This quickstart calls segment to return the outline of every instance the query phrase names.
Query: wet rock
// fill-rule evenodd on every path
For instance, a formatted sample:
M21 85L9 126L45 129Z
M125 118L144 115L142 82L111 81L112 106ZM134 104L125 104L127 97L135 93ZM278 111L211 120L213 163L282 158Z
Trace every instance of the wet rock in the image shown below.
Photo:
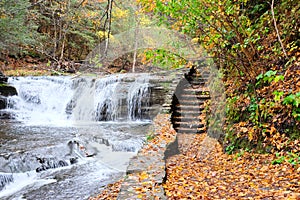
M47 166L43 165L39 167L36 169L37 174L38 173L42 171L44 171L50 168L47 168Z
M73 156L88 157L92 157L96 155L97 153L92 150L94 149L87 148L86 143L85 145L78 143L80 142L76 140L72 140L70 141L69 141L67 145L68 145L70 151L69 152L67 155L69 156ZM74 160L72 160L72 161L76 161ZM74 162L76 163L78 161ZM71 162L71 158L70 160ZM76 158L77 160L77 157Z
M76 164L78 162L78 158L77 157L75 158L70 158L70 164L73 165L71 164Z
M11 86L7 85L8 77L6 77L0 70L0 97L1 95L6 97L9 96L17 95L17 92L15 88Z
M0 119L13 119L16 117L11 113L9 112L4 110L0 110Z
M12 86L7 85L5 84L1 84L0 82L0 95L7 97L10 96L17 95L17 90Z
M61 167L68 166L68 163L66 161L62 160L61 159L58 163L58 166Z
M76 154L76 150L80 149L79 148L79 142L75 140L70 140L72 141L69 141L67 145L68 145L70 152L69 150L69 154L66 155L71 155Z
M26 102L30 103L39 104L41 104L41 101L38 94L34 94L22 92L19 94Z
M64 167L69 165L66 161L62 160L58 160L54 158L37 158L37 159L42 165L40 167L36 168L36 172L39 172L44 171L50 169L58 168L60 167Z
M72 99L67 105L65 111L66 114L71 115L74 108L75 108L76 104L76 102Z
M14 179L12 174L0 174L0 191L9 183L13 182L14 180Z
M2 84L7 83L8 79L0 70L0 84Z
M5 97L0 95L0 109L5 109L7 105L7 101ZM1 117L0 116L0 118L1 118Z
M5 85L7 84L0 83L0 110L2 109L6 109L7 107L7 97L10 96L17 95L17 92L15 88L11 86ZM11 118L8 115L8 113L0 113L0 119L4 119Z

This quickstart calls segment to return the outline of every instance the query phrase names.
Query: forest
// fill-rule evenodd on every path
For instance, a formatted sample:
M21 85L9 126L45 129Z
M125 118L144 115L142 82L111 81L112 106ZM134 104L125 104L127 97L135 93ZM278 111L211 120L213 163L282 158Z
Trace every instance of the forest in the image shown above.
M186 35L192 39L192 43L198 44L213 58L225 87L226 101L226 113L225 122L222 127L224 134L219 140L221 151L227 155L235 157L235 161L222 163L220 160L215 161L226 168L225 163L232 164L245 154L246 159L253 158L253 154L259 153L260 159L270 160L273 164L283 164L294 172L299 172L300 156L300 19L300 3L296 0L233 0L179 0L137 0L131 1L101 0L0 0L0 70L9 75L22 75L64 73L73 73L80 71L80 67L89 53L94 49L96 45L106 40L113 40L114 35L136 28L145 27L163 27ZM102 66L99 70L106 73L131 72L134 68L143 70L158 63L164 67L156 70L165 70L183 67L189 65L189 61L165 49L140 49L122 56L106 66ZM170 183L167 194L174 199L184 194L172 193L176 187ZM290 187L292 191L296 191L299 186L299 182ZM207 124L218 123L208 119ZM207 114L213 111L207 110Z

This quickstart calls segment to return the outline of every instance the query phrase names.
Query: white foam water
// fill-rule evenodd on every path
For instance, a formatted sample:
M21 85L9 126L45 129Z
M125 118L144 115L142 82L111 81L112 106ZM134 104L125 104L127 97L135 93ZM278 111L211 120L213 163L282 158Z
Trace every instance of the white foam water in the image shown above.
M27 123L33 125L49 124L61 126L67 126L78 122L107 121L119 121L125 120L129 121L138 120L145 120L149 118L142 115L142 109L147 106L150 98L149 80L149 76L144 74L140 75L134 74L129 75L113 75L102 78L96 79L88 77L72 79L71 77L26 77L10 78L9 83L17 89L18 95L9 98L8 103L8 111L13 112L16 119Z
M124 174L130 158L136 154L143 144L145 132L151 121L148 114L144 114L144 110L149 106L151 93L149 78L146 74L130 74L126 75L113 75L101 78L85 77L28 77L9 78L9 83L17 89L18 95L9 97L7 111L11 112L16 119L0 124L0 138L4 147L0 149L0 173L11 174L13 179L2 178L4 187L0 188L0 199L87 199L96 192L100 186L111 182L113 178ZM75 163L71 164L71 159L76 159Z

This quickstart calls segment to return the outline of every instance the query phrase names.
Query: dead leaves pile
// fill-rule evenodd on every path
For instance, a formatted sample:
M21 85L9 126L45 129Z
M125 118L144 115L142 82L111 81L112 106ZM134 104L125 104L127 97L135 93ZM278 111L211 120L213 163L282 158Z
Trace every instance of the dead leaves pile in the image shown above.
M243 155L237 154L230 155L223 153L221 145L218 144L201 160L192 153L188 153L184 155L178 155L169 159L167 163L167 182L163 185L168 199L300 199L300 167L292 165L288 163L283 163L279 165L272 165L272 160L276 159L275 155L268 154L263 155L244 152ZM190 152L197 152L199 146L195 145L191 145ZM200 144L200 141L194 141L195 143ZM203 137L197 139L203 139Z
M173 126L170 121L170 115L166 114L159 114L154 120L154 138L147 142L147 143L141 150L140 152L143 154L148 154L149 151L155 151L159 150L157 148L161 146L161 144L167 144L175 140L176 132L173 128Z
M117 197L120 191L121 185L123 181L123 179L120 180L112 184L107 185L105 189L101 191L101 195L100 193L97 197L91 197L89 200L112 199L117 199Z

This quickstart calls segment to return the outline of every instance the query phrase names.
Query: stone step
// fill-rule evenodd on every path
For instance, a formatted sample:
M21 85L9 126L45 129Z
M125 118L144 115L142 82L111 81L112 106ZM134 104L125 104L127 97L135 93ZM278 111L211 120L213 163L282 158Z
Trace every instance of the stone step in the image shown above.
M201 92L203 91L194 91L196 92L183 90L179 93L181 96L189 95L193 95L197 97L200 96L200 97L203 96L210 96L210 93L206 91ZM178 96L178 93L177 94Z
M193 97L198 98L205 97L203 98L210 97L210 94L204 93L206 94L196 93L187 93L183 92L179 95L181 95L181 97L186 97L184 96L189 97Z
M191 75L189 76L191 77L195 77L208 78L210 75L210 73L204 72L197 72L199 73L195 73Z
M204 106L196 106L184 105L180 104L182 105L176 107L175 110L182 112L194 112L194 111L199 113L204 110Z
M191 77L205 77L209 75L210 75L210 74L203 71L201 72L193 73L193 74L189 76Z
M200 81L196 80L192 80L188 82L190 83L188 84L193 85L204 85L208 82L206 81Z
M198 95L199 97L199 95L202 96L209 96L210 98L210 92L208 91L199 91L194 93L196 94L194 95Z
M202 128L205 126L201 124L199 125L192 124L192 125L185 124L187 125L183 124L184 125L173 124L173 128L176 130L180 128L187 129L193 129L195 133L196 131L197 133L197 129Z
M186 118L190 118L200 116L201 112L194 112L190 111L186 112L188 111L183 112L173 111L173 114L176 116L181 116Z
M177 124L181 124L182 125L186 124L190 125L191 124L198 124L196 125L202 124L203 126L203 124L200 120L196 120L184 121L176 121L176 120L172 123Z
M182 94L179 99L182 100L180 99L191 100L198 99L205 100L210 99L210 95L204 95L190 94Z
M183 91L187 93L189 92L191 93L195 93L199 92L203 93L204 92L208 93L210 92L208 87L200 85L188 85L184 87L182 87L181 91Z
M198 106L203 105L205 101L197 100L199 99L195 100L191 100L183 99L182 101L181 99L179 103L182 105L191 105ZM176 106L178 107L178 103Z
M196 82L207 83L209 79L201 77L187 77L187 79L189 83Z
M193 116L189 117L183 116L174 116L173 119L174 121L187 122L189 123L194 121L198 121L200 122L201 120L199 116Z
M184 91L189 92L196 93L194 92L198 93L196 92L200 93L198 92L203 93L209 93L209 91L210 93L209 88L205 87L193 87L195 88L191 87L188 87L184 89Z
M200 114L202 110L203 112L204 108L199 107L195 109L191 109L185 108L183 109L175 108L174 112L178 113L176 114L181 114L182 116L192 114L196 113L194 114Z
M209 70L211 69L202 69L192 74L193 76L197 76L197 77L201 76L201 77L209 75L210 74Z
M203 128L204 126L204 124L203 124L199 122L199 123L183 122L174 122L173 126L175 129L179 127L184 128L188 128L192 129Z
M180 133L185 133L189 134L204 133L206 131L204 126L204 128L199 128L195 129L197 128L194 129L181 127L178 127L174 129L177 131L175 132Z

